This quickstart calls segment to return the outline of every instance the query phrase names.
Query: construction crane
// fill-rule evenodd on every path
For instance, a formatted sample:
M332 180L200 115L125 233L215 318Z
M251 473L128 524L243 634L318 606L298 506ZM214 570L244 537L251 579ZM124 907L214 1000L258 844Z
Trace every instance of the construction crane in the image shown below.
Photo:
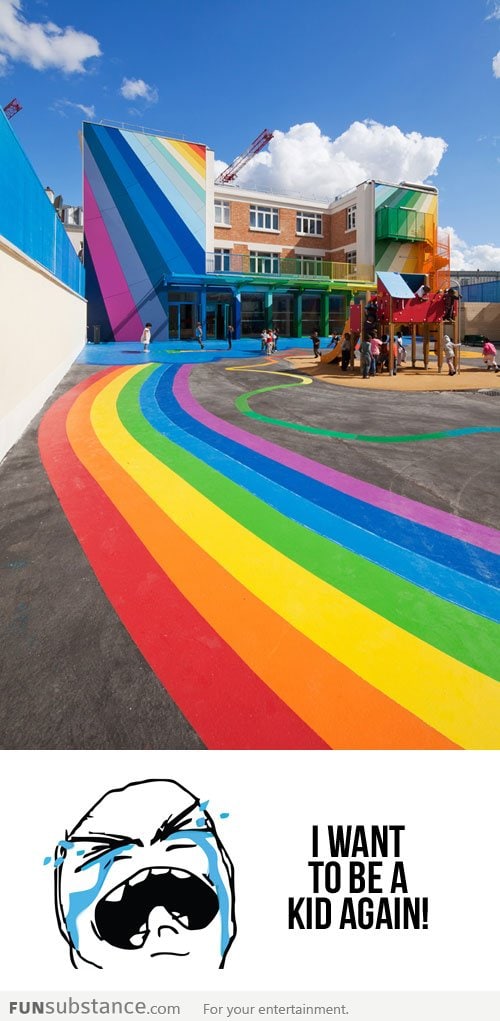
M13 98L3 109L6 116L9 120L22 110L22 106L16 98Z
M215 184L222 184L231 182L248 162L264 148L273 137L273 133L264 129L259 135L243 153L236 157L234 161L223 171L219 174L215 181Z

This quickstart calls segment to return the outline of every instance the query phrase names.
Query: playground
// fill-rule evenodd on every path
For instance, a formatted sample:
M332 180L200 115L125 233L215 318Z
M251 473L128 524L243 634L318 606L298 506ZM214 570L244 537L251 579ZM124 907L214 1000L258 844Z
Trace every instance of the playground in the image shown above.
M491 392L390 392L371 389L379 380L328 387L305 371L313 356L300 341L284 343L273 358L261 357L255 341L244 350L153 351L149 356L121 345L89 346L43 411L0 467L6 558L2 564L3 746L9 748L496 748L500 746L500 699L498 654L500 519L499 402Z

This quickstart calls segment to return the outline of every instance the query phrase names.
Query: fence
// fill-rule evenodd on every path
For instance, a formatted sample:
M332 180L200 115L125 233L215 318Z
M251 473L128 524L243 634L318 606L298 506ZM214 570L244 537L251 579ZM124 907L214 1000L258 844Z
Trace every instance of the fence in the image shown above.
M256 255L249 253L229 253L218 252L206 254L206 272L217 274L233 274L296 277L302 279L306 277L312 280L351 282L364 282L374 285L374 267L366 264L352 264L304 257L300 258L283 258L273 253L264 253Z

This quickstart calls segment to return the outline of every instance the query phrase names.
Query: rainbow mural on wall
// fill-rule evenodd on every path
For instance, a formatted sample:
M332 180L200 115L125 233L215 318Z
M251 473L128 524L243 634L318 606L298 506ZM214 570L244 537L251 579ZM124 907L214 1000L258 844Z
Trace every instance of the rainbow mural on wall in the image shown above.
M152 365L106 369L62 396L47 413L40 428L40 447L44 466L74 530L116 612L155 673L209 748L498 748L500 744L499 577L500 532L361 481L269 441L207 411L191 390L192 366Z
M437 194L408 188L377 184L375 188L375 263L377 271L391 271L410 274L427 272L426 264L428 256L432 254L436 244L437 232L437 211L438 203Z
M154 324L153 336L158 339L167 339L167 308L164 278L205 273L206 225L206 146L85 122L83 134L84 168L85 265L87 274L87 297L89 304L89 323L101 325L101 340L138 341L147 320Z

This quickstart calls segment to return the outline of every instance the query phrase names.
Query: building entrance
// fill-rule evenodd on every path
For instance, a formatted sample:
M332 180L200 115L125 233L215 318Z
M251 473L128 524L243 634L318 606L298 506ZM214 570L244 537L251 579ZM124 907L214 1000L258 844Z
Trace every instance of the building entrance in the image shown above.
M191 339L195 336L196 318L196 307L194 303L189 302L169 302L168 311L168 335L170 340L184 340Z
M227 339L227 326L232 323L232 306L230 301L223 300L207 301L206 322L206 335L207 339L216 339L223 340Z

